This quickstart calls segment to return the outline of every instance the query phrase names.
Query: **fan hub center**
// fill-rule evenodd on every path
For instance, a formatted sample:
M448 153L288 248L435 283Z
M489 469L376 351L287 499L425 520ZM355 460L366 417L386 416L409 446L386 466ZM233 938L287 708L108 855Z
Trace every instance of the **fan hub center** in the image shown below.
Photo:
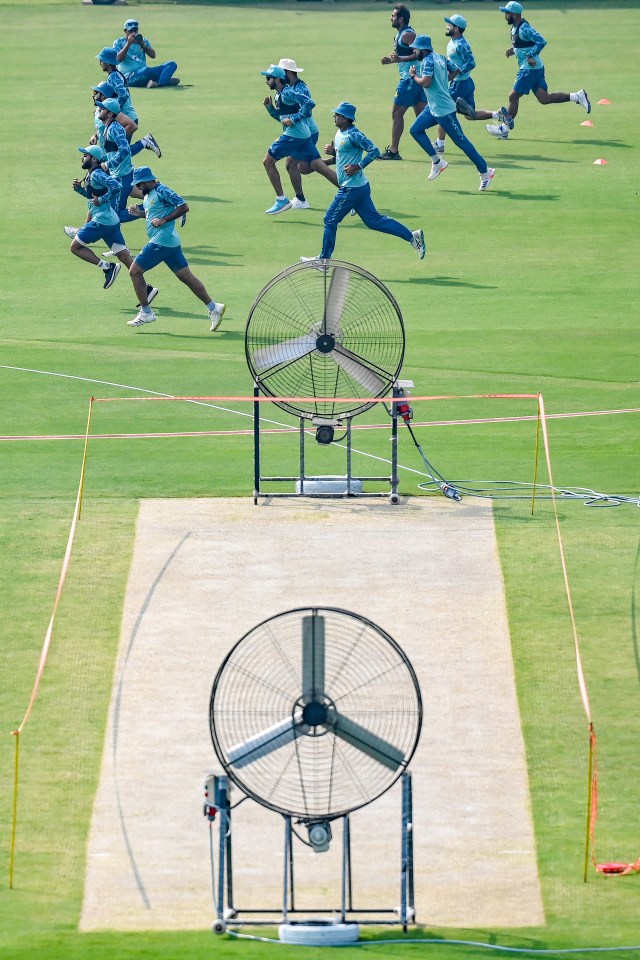
M328 333L324 333L319 336L316 341L316 348L320 353L327 354L332 352L335 347L336 342L335 337Z
M324 724L327 718L327 707L323 703L316 701L312 701L304 706L302 716L303 722L308 725L314 727Z

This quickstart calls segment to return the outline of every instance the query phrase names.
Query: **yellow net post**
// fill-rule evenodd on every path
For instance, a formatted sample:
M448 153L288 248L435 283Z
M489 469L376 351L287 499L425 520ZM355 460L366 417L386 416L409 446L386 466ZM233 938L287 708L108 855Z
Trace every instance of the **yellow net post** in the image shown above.
M537 478L539 457L540 430L541 428L541 412L540 395L538 395L537 421L536 424L536 438L534 464L534 472L532 496L531 512L533 516L534 510Z
M15 739L14 784L13 797L12 824L10 848L9 869L9 888L13 889L14 862L15 852L15 844L17 824L18 782L20 731L13 731L13 735Z
M93 395L90 399L89 410L86 429L82 462L81 469L79 489L78 516L79 520L81 516L84 488L84 484L88 451L88 445L91 419L94 400Z

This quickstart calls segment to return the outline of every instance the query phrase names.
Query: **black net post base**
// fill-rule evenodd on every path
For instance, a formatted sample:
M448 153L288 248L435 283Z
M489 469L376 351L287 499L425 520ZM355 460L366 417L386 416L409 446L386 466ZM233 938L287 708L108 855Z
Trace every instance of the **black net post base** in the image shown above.
M298 436L299 460L299 472L297 476L262 475L262 448L260 398L262 394L259 385L254 385L253 424L254 458L254 482L253 499L256 506L260 497L314 497L338 499L352 497L387 498L391 504L399 504L398 449L398 403L392 401L390 426L391 440L390 472L385 475L353 475L352 417L347 417L331 426L331 421L316 424L312 418L300 416ZM342 446L345 454L345 473L341 475L315 475L306 473L306 443L310 440L309 433L315 429L316 436L311 442ZM344 432L344 439L340 441L330 439L318 440L319 430L331 431L331 437L334 429L338 432ZM265 489L265 484L292 483L294 487L288 491ZM384 484L383 489L369 490L363 489L363 483ZM393 397L399 397L398 389L394 384Z

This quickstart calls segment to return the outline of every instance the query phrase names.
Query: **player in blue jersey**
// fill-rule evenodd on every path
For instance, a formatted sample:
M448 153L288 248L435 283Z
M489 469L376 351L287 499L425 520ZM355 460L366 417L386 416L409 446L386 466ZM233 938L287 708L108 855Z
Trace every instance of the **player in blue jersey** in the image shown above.
M286 82L285 69L272 63L267 70L261 72L270 90L276 94L276 105L268 95L262 102L271 116L282 124L283 133L268 149L263 162L267 174L276 194L275 203L264 212L273 216L292 208L292 203L283 193L281 179L276 164L279 160L290 157L306 163L312 171L320 172L336 186L338 185L335 174L322 159L312 139L308 124L315 102L300 89L294 91Z
M123 127L130 144L132 158L144 149L149 149L160 158L162 154L159 144L152 133L148 133L134 144L131 143L132 136L138 128L138 117L131 103L125 79L116 70L109 74L109 79L93 87L94 105L106 99L117 99L121 109L116 119ZM96 128L98 139L104 126L97 116L96 110ZM127 98L131 109L127 112Z
M189 208L185 200L168 187L159 182L149 167L140 167L134 171L133 182L143 199L143 204L129 207L131 217L145 217L149 240L132 263L129 270L133 285L140 302L140 310L136 317L127 322L129 326L136 327L155 321L157 317L151 308L146 294L147 284L144 276L145 272L164 262L172 271L207 307L211 331L215 331L220 325L226 304L215 302L209 295L203 284L192 272L182 250L176 227L176 221L186 214Z
M127 20L124 25L124 36L118 38L112 43L115 49L120 72L126 77L128 85L132 87L159 87L177 85L181 82L174 74L177 69L177 63L173 61L168 61L153 67L147 66L146 58L156 59L156 53L148 39L139 33L139 22L133 18Z
M114 98L110 98L96 104L99 121L105 126L101 139L101 144L104 148L106 155L103 165L106 170L121 181L122 187L117 209L121 222L128 222L132 219L127 212L127 200L131 191L133 171L133 165L131 159L131 148L124 129L117 119L119 108L118 101Z
M510 130L514 130L514 121L518 112L520 98L532 92L538 101L543 105L555 103L575 102L590 113L591 104L584 88L571 93L558 92L549 93L545 77L545 70L539 54L546 45L546 40L522 17L523 5L515 0L511 0L504 6L499 7L499 11L505 13L505 19L511 28L511 46L504 52L507 58L515 56L518 64L518 72L509 99L508 106L496 111L474 111L474 115L468 118L481 120L494 119L499 123L486 125L486 130L492 135L503 140L508 138Z
M286 168L290 178L295 196L291 201L292 209L309 209L309 204L304 194L301 176L314 172L307 161L298 161L293 157L288 157L286 163ZM307 84L299 77L300 73L304 72L304 68L298 67L295 60L288 58L281 58L278 64L285 72L286 83L294 93L298 91L311 99L311 95ZM312 142L317 145L319 134L318 127L312 113L307 119L307 124ZM295 111L295 106L289 109Z
M354 210L369 229L393 235L411 244L422 260L426 252L423 229L412 231L404 225L379 213L373 204L370 185L363 169L376 159L380 151L355 125L356 106L343 100L334 110L334 121L337 131L333 142L325 147L325 153L335 157L337 169L339 190L324 216L324 231L321 252L318 257L301 257L301 262L315 262L330 259L335 248L337 229L342 220Z
M103 239L109 246L114 254L128 267L133 263L122 234L119 218L114 206L119 198L121 186L120 181L112 177L102 169L101 165L105 158L105 152L99 145L90 145L84 148L78 147L82 155L81 165L86 174L83 180L73 179L73 190L88 199L88 210L85 224L79 229L70 246L71 253L84 261L97 266L103 271L104 277L103 287L107 289L113 284L121 268L120 263L110 263L98 257L87 245Z
M425 131L438 124L446 131L451 139L467 156L476 167L480 176L480 190L486 192L495 173L464 134L456 115L456 106L449 93L449 77L455 70L455 66L444 57L434 52L431 37L419 34L412 45L421 54L421 65L411 67L412 74L420 85L424 87L427 97L427 106L413 124L410 130L412 136L433 161L427 180L435 180L448 166L447 160L437 154Z
M396 3L390 17L392 27L396 30L393 53L380 59L383 65L396 64L399 72L399 81L393 103L391 142L377 160L402 160L399 151L399 143L404 130L404 115L411 106L418 117L427 101L424 92L414 81L409 72L409 68L416 59L416 53L410 45L417 35L410 25L410 11L404 4Z
M446 58L457 69L450 76L449 93L458 111L467 113L475 108L475 84L470 75L476 64L470 45L464 35L467 25L466 19L457 13L452 16L443 18L447 25L445 33L449 39L446 51ZM436 141L432 142L437 154L444 154L446 132L443 127L438 126ZM466 107L464 111L458 109L458 100Z
M85 224L77 230L70 247L71 253L88 263L99 267L105 273L103 286L106 290L113 284L123 264L129 269L133 261L122 234L120 221L115 208L120 195L121 186L120 181L106 173L101 166L107 156L101 146L91 144L86 147L77 147L82 155L81 164L86 176L81 180L77 178L73 181L73 190L88 199L88 210ZM110 263L98 257L88 246L100 240L106 242L111 251L122 263ZM151 302L158 293L157 288L147 285L147 302Z

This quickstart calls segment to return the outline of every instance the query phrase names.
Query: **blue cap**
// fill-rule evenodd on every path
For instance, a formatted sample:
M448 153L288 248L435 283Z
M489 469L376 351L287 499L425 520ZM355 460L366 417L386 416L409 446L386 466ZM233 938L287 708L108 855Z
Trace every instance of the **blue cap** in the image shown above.
M100 93L107 99L115 97L115 89L106 81L104 81L92 87L92 90L96 91Z
M138 20L134 19L127 19L124 24L124 30L138 29L139 24Z
M90 145L86 147L82 147L78 146L78 151L84 154L88 154L90 155L99 161L103 161L106 157L106 153L103 148L98 145Z
M499 12L508 12L518 14L522 14L523 10L523 6L515 0L511 0L504 6L499 7Z
M452 15L454 16L444 18L444 21L457 27L462 30L466 29L467 25L467 21L463 16L456 14Z
M333 114L338 114L352 121L356 120L355 119L356 107L349 102L343 101L333 110Z
M272 64L266 71L261 71L261 75L274 78L284 79L286 75L285 70L281 67L277 65Z
M105 109L110 112L116 115L120 112L120 106L118 100L114 98L107 98L95 106L99 107L101 109Z
M432 38L427 35L417 35L414 41L410 45L410 47L419 50L433 50Z
M115 48L111 47L104 47L95 58L112 66L117 66L117 52Z
M143 182L150 181L154 181L157 179L150 168L146 166L145 166L134 169L132 181L134 185Z

